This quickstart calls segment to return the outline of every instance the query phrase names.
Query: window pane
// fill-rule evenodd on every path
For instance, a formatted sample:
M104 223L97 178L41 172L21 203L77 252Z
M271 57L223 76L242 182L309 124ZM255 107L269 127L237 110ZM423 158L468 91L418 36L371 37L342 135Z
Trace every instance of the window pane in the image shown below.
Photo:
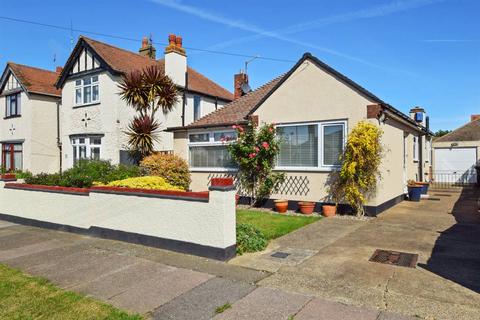
M98 85L95 85L91 88L93 88L92 101L98 101L99 99L98 89Z
M96 147L92 148L91 149L91 158L94 160L100 160L100 148Z
M76 90L76 94L75 103L77 104L81 104L82 102L82 90L81 88L77 88Z
M98 76L93 76L92 78L92 82L98 82Z
M22 144L14 144L14 151L22 151L22 148L23 150Z
M87 85L91 84L91 78L87 78L83 79L83 85Z
M19 94L21 93L17 94L16 99L16 115L20 115L21 113L21 94Z
M85 159L86 157L86 146L80 146L79 149L79 159Z
M84 144L85 142L85 138L79 138L79 142L80 144Z
M89 86L82 88L84 89L83 94L84 96L83 103L90 103L91 101L91 87Z
M101 138L91 138L90 140L90 144L97 145L101 145Z
M10 102L11 104L10 100L11 102L10 98L12 97L8 96L6 98L6 115L7 117L11 115L10 110Z
M74 146L73 147L73 163L75 164L78 160L78 155L77 150L78 152L78 147Z
M81 80L76 80L75 84L76 86L80 86L81 84Z
M200 96L194 96L194 121L195 121L201 117L201 103L200 105L201 100Z
M214 141L228 141L235 140L236 138L236 133L232 131L233 132L215 132L214 135Z
M235 166L231 159L226 146L190 146L190 166L194 168L234 168Z
M20 146L20 151L18 151L14 152L14 169L22 170L23 166L23 160L21 148L21 144Z
M203 133L199 134L190 134L189 137L189 141L192 142L209 142L209 134L207 133Z
M277 162L279 166L288 167L318 167L318 132L317 125L303 125L301 126L296 126L280 127L277 129L277 133L280 139L280 150Z
M323 159L324 165L339 165L340 161L339 158L343 150L343 135L344 129L343 125L328 125L324 127L323 148Z

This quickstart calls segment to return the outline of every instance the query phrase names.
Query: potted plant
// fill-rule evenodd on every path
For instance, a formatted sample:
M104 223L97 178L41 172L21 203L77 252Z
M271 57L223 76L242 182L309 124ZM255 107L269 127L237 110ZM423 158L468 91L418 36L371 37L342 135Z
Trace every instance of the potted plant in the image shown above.
M315 202L307 201L302 201L298 202L298 205L301 213L304 214L308 215L312 214L315 206Z
M413 180L408 180L407 183L408 192L408 196L410 201L414 201L416 202L420 201L423 188L423 186L418 184Z
M326 203L322 205L322 212L325 217L331 217L336 215L337 209L337 204Z
M276 199L278 200L274 200L275 210L279 213L284 213L287 211L288 205L288 200L282 199Z
M421 194L427 194L428 192L429 184L431 183L427 182L415 182L415 184L422 186L422 189Z

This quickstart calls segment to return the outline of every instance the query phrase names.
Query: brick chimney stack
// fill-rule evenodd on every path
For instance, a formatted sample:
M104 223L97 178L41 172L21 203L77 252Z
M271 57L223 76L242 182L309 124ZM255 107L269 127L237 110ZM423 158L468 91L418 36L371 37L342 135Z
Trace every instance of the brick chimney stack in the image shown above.
M61 66L57 66L56 69L55 73L56 72L58 74L59 74L63 71L63 67Z
M142 42L142 46L139 50L139 54L143 56L148 57L155 60L156 58L156 50L154 46L152 45L151 40L150 41L147 37L143 37Z
M474 114L476 115L471 115L471 122L475 121L480 119L480 114Z
M240 73L234 75L234 100L235 100L241 97L244 93L241 87L242 85L246 83L248 84L248 75L242 71L240 71Z

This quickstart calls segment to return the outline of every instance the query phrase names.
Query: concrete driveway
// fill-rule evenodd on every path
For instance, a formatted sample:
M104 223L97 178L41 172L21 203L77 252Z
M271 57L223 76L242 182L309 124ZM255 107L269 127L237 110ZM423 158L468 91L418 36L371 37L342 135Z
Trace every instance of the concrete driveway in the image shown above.
M475 204L479 196L479 189L460 190L434 190L430 192L430 200L423 200L419 203L403 202L374 219L363 221L346 220L339 218L329 218L299 230L273 242L266 253L236 258L230 263L275 272L259 282L258 285L312 295L351 305L365 306L427 319L480 319L480 215ZM417 268L410 268L377 263L368 261L376 249L384 249L419 254ZM310 251L310 256L298 263L272 259L271 254L276 251L293 252Z

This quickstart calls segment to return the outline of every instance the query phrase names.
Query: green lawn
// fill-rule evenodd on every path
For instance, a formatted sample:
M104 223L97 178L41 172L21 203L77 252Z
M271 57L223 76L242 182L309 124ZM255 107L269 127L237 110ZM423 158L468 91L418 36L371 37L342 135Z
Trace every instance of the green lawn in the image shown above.
M268 239L274 239L291 232L297 229L321 219L317 216L293 216L276 214L257 210L238 210L237 212L237 223L247 223L253 225L262 231L267 238Z
M143 317L136 315L130 315L111 306L72 292L62 290L47 281L43 279L26 275L19 271L10 268L0 264L0 319L56 319L60 320L79 319L132 320L139 320Z

